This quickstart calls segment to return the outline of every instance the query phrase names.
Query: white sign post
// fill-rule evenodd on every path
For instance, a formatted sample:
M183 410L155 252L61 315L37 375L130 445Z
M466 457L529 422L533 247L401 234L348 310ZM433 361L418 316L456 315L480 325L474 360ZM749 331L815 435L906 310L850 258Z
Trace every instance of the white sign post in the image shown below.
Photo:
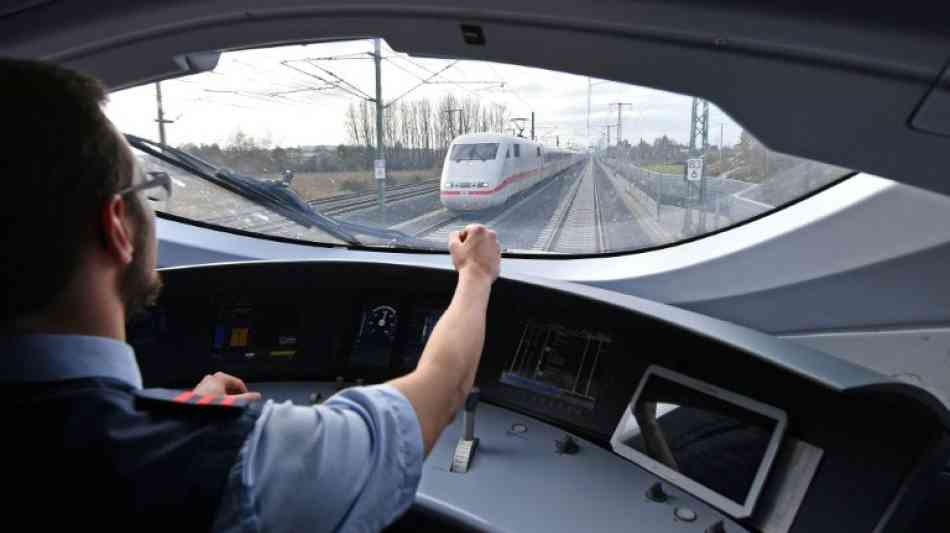
M386 176L385 161L384 159L378 159L374 161L375 180L385 180Z
M703 173L703 166L704 160L700 158L687 159L687 180L692 181L698 181L702 179Z

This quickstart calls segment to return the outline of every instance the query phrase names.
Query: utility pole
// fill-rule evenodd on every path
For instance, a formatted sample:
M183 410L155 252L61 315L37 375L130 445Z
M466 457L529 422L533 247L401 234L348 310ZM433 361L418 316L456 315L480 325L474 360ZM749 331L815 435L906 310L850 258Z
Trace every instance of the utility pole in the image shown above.
M617 106L618 119L617 122L617 145L620 146L622 141L622 110L623 106L630 106L632 109L632 103L616 102L608 104L608 106Z
M719 153L720 157L719 158L719 170L720 176L723 172L723 125L721 122L720 127L720 134Z
M607 139L607 145L609 148L610 144L610 129L616 127L615 125L603 125L605 126L601 126L606 129Z
M166 145L166 139L165 124L169 124L175 122L164 118L164 114L160 81L155 83L156 90L157 110L157 117L155 120L158 124L160 144Z
M702 157L708 147L709 135L709 102L699 98L693 98L692 103L690 129L689 152L689 157Z
M381 69L381 40L377 37L374 41L374 54L376 90L375 100L376 108L376 162L374 165L374 172L377 165L383 164L383 179L376 179L377 183L378 206L380 211L380 217L384 217L385 199L385 155L383 143L383 112L384 110L382 92Z
M587 78L588 83L587 96L587 141L589 145L591 142L590 119L591 105L591 101L592 81L590 77Z

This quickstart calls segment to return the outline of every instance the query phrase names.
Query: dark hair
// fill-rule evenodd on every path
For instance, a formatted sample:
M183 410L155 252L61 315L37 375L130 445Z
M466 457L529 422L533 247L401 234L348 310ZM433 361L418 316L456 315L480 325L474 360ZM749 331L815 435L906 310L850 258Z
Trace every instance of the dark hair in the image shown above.
M98 212L104 201L131 182L135 164L132 157L101 109L107 98L106 89L98 80L61 67L39 62L0 58L0 86L3 94L0 109L7 141L0 145L0 175L3 197L0 207L0 225L3 235L0 265L0 281L6 302L0 311L0 324L44 309L63 291L75 273L83 247L103 242Z

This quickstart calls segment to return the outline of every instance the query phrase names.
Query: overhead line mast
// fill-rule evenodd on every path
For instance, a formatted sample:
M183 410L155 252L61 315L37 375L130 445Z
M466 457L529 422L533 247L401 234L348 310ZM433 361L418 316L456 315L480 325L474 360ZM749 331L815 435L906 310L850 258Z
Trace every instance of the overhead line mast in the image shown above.
M155 85L156 91L157 113L157 117L154 121L158 123L159 137L160 143L164 146L166 143L166 139L165 124L169 124L174 122L173 120L165 119L163 105L161 87L161 82L156 82Z
M617 106L617 146L620 146L622 141L622 108L625 106L630 106L632 109L632 103L621 102L609 103L608 106Z
M375 67L376 95L375 93L376 117L376 135L377 139L376 160L381 161L385 172L385 156L383 142L383 117L384 107L382 93L381 68L382 55L381 52L381 38L374 38L374 52L373 56ZM384 218L385 196L385 173L382 180L377 177L378 206L380 210L380 216ZM381 163L374 163L374 170L376 165Z

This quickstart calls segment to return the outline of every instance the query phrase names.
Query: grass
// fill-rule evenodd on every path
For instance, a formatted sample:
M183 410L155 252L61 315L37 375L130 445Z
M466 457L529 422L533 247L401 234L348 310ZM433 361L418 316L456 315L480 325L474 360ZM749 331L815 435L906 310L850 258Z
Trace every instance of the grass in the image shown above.
M296 175L293 182L293 189L305 200L317 199L344 193L374 190L376 185L372 170L323 173L301 173ZM440 169L424 169L420 170L411 170L389 171L388 185L414 184L439 177Z
M683 175L684 171L684 165L676 164L654 164L652 165L646 165L642 168L644 168L651 171L669 174Z

